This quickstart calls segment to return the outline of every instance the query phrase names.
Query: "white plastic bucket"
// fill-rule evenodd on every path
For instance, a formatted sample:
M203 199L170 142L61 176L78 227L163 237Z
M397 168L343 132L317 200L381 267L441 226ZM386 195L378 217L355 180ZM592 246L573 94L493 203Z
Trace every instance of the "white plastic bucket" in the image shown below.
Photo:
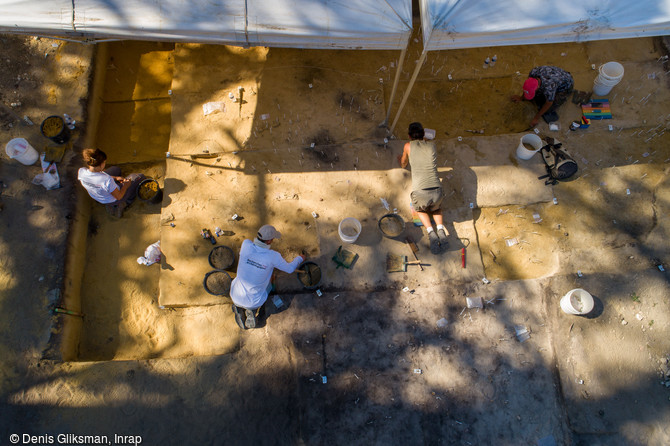
M338 228L338 232L339 236L343 242L350 243L354 243L360 235L362 228L361 223L357 219L350 217L344 219L339 223Z
M594 307L594 301L592 296L586 291L582 289L573 289L566 294L560 301L560 305L563 311L568 314L584 315L592 311Z
M611 89L620 82L624 74L624 68L619 62L609 62L599 66L599 73L594 82L593 93L598 96L605 96L610 93Z
M534 154L538 152L542 147L542 140L538 135L534 134L527 134L522 136L519 144L516 151L517 158L524 160L528 160L532 158ZM534 150L528 150L524 145L528 145L534 148Z
M22 138L14 138L7 143L6 148L6 152L9 157L17 160L25 165L32 165L38 160L39 156L38 152L30 145L26 139Z

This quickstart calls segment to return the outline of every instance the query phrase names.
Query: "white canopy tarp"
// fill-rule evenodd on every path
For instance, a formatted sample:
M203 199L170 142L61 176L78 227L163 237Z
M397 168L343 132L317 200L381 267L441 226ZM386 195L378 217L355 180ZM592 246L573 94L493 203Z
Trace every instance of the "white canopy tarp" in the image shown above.
M670 33L670 0L558 0L554 1L540 0L420 0L422 26L425 51L464 48L585 41L665 35Z
M179 42L217 43L240 46L259 46L328 49L371 49L396 50L405 48L411 33L411 0L0 0L0 32L53 36L68 38L165 40Z
M47 1L33 0L0 0L0 32L7 33L38 34L47 33L62 36L71 29L72 17L72 0L51 0Z

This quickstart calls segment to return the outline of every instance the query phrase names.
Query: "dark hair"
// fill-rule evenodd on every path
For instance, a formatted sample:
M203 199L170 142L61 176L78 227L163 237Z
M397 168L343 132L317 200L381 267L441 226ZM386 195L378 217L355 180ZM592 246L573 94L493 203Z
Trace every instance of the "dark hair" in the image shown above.
M416 140L423 139L425 134L424 129L421 123L417 122L412 122L409 126L408 134L412 140Z
M260 231L258 234L257 232L257 239L261 242L267 244L273 240L273 239L266 240L262 238L261 233L260 235Z
M97 149L85 149L82 153L83 158L85 163L89 166L94 167L100 166L104 162L106 161L107 157L105 153L101 150L96 148Z

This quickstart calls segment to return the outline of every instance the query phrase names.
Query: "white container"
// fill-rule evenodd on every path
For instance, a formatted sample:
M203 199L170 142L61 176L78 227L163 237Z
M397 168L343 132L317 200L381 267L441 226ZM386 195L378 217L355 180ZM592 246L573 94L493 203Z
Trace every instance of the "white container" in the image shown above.
M433 129L429 129L428 128L424 129L424 139L428 140L432 140L435 139L436 133L437 132Z
M339 223L338 228L338 232L339 236L343 242L350 243L354 243L360 235L362 228L361 223L357 219L350 217L344 219Z
M586 291L582 289L574 289L569 292L561 299L560 304L563 311L568 314L584 315L592 311L594 307L594 301L592 296Z
M517 158L524 160L528 160L532 158L534 154L538 152L542 147L542 140L538 135L534 134L527 134L522 136L519 144L516 151ZM534 148L532 151L527 149L524 144L528 145Z
M161 261L161 256L162 254L160 248L160 241L159 241L147 247L145 251L144 256L138 258L137 260L138 264L149 266L153 264Z
M624 68L619 62L609 62L599 66L599 73L594 82L593 93L598 96L605 96L610 93L611 89L620 82L624 74Z
M38 160L39 156L38 152L30 145L26 139L22 138L14 138L7 143L6 148L6 152L9 157L17 160L25 165L32 165Z

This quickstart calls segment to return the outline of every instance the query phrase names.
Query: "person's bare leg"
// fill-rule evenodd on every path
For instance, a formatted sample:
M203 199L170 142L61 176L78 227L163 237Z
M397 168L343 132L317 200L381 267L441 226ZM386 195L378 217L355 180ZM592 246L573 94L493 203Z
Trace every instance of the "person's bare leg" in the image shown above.
M417 214L421 222L426 229L431 228L432 228L432 223L430 219L430 214L429 214L425 212L421 212L417 211Z

